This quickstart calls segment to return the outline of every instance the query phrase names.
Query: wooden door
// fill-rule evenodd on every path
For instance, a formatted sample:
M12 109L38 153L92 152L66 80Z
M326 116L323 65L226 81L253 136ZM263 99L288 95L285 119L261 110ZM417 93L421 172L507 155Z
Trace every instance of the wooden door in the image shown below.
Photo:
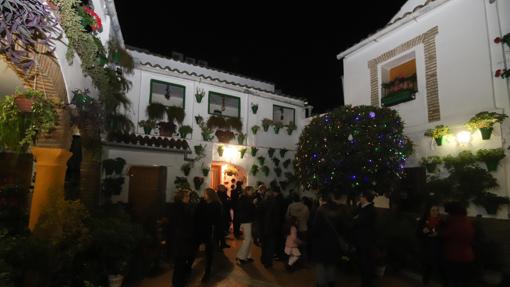
M166 167L142 166L132 166L129 171L129 198L128 198L135 220L142 223L158 219L162 214L163 208L165 203L166 177L167 172Z
M213 164L211 167L211 172L210 174L211 178L210 183L210 187L215 190L217 190L218 185L222 184L221 183L221 165L219 165Z

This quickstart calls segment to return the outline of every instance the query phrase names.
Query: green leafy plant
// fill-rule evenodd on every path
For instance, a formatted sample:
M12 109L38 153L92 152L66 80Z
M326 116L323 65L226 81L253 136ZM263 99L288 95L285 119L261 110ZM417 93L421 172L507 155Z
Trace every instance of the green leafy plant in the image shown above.
M225 117L216 115L211 115L207 121L207 127L211 129L227 129L228 127L225 120Z
M197 88L196 93L195 91L195 96L197 103L201 103L202 100L205 95L205 90Z
M155 128L156 126L156 121L154 120L150 120L151 119L147 120L143 120L138 122L139 126L140 126L144 129L144 133L148 135L149 133L150 135L151 130Z
M275 134L279 134L280 129L284 127L283 123L279 122L273 122L273 129L275 133Z
M126 163L126 161L122 158L118 157L115 159L107 159L103 160L102 165L104 171L106 176L114 175L114 174L118 175L122 174L123 169Z
M288 159L283 162L283 166L284 168L288 168L289 164L290 166L291 160L292 159Z
M237 136L238 143L239 145L243 145L246 139L247 135L248 134L239 133Z
M179 133L182 139L184 139L186 138L188 134L191 134L193 130L192 127L188 125L184 125L179 128Z
M208 176L210 169L206 167L202 167L202 173L204 177Z
M51 53L54 49L53 41L59 39L59 31L56 20L45 4L37 0L5 0L0 3L1 18L0 29L0 53L5 55L8 60L26 73L34 66L34 58L29 55L32 53Z
M219 145L217 148L218 155L221 157L223 156L224 149L223 145Z
M285 154L289 151L285 148L283 148L279 150L280 157L283 159L285 156Z
M465 168L465 167L472 166L476 164L477 159L474 154L470 151L462 151L456 156L449 155L443 158L443 162L445 167L450 170Z
M199 125L201 127L203 126L204 122L203 117L199 115L200 116L195 116L195 120L198 126Z
M258 131L260 128L260 126L256 125L255 125L251 127L251 130L254 135L256 135Z
M466 125L469 130L474 131L477 129L484 128L492 128L495 123L500 123L504 121L508 116L505 114L495 112L491 112L486 111L478 113L470 119Z
M297 130L297 127L295 123L293 122L295 121L291 121L287 126L287 132L289 136L292 135L293 131Z
M274 154L276 150L274 148L270 148L269 147L268 152L269 157L273 157Z
M501 205L505 204L509 204L510 202L509 198L495 195L495 194L488 192L482 192L473 202L476 204L484 207L486 210L488 214L496 214L500 206Z
M242 148L239 150L240 154L240 158L243 159L246 152L247 152L247 148Z
M242 122L239 118L235 117L230 117L226 119L226 124L229 129L232 129L238 132L241 132L242 130Z
M263 166L262 165L261 170L267 178L268 174L269 175L270 170L268 166Z
M251 153L252 157L255 157L258 151L258 148L254 147L251 147Z
M58 104L47 99L42 92L28 89L24 91L18 90L14 96L5 96L0 101L0 148L18 152L25 152L30 145L34 143L39 133L49 132L56 126L58 119L56 111ZM28 112L22 112L15 101L18 96L22 96L31 102L31 107L29 107Z
M423 157L421 160L420 165L424 167L429 173L434 173L439 165L443 162L440 156L430 156L428 157Z
M174 181L174 185L175 184L177 190L186 189L191 189L190 186L190 185L186 177L180 177L178 175Z
M251 109L254 115L255 114L256 114L258 110L259 107L258 104L253 104L252 102L251 107Z
M123 185L126 179L122 176L122 172L125 166L126 162L123 158L118 157L114 159L107 159L103 160L102 165L104 172L105 176L102 182L102 189L105 196L107 200L110 200L112 195L117 195L121 194Z
M198 157L202 157L205 156L205 148L208 146L206 145L195 145L194 148L195 153Z
M108 61L122 67L126 70L126 72L130 73L133 71L134 67L134 61L133 59L126 49L120 45L120 43L116 40L109 40L108 43Z
M476 155L478 160L483 162L486 164L487 168L489 171L493 171L497 170L498 165L501 160L505 157L505 153L503 149L502 148L498 148L494 149L479 149Z
M152 103L148 105L146 109L146 113L149 119L154 120L162 120L166 112L166 106L160 103Z
M235 138L235 134L232 131L228 130L216 130L215 132L215 136L217 137L219 142L224 143L228 143L233 139Z
M181 170L185 176L188 176L190 173L191 169L191 165L189 164L184 164L181 166Z
M442 140L444 136L451 134L451 132L448 126L442 125L438 125L433 129L429 129L423 134L426 136L431 137L435 139L438 146L441 146L442 144Z
M210 141L214 138L213 131L206 126L205 125L201 127L201 134L204 141Z
M259 165L263 166L265 161L265 157L261 156L260 156L257 158Z
M252 164L250 171L253 176L256 176L259 170L259 167L258 166L254 164L253 166Z
M275 167L278 167L280 163L280 160L277 158L272 158L272 160L274 164Z
M193 182L194 184L195 190L200 190L200 189L204 182L204 178L203 177L199 177L197 176L193 178Z
M275 167L277 168L274 168L275 174L278 176L276 177L280 177L282 173L282 169L279 167Z
M264 131L267 132L269 128L273 123L273 120L266 118L265 117L262 121L262 126Z
M166 109L167 118L169 122L177 121L181 125L185 117L185 113L183 108L182 107L172 106L167 106Z

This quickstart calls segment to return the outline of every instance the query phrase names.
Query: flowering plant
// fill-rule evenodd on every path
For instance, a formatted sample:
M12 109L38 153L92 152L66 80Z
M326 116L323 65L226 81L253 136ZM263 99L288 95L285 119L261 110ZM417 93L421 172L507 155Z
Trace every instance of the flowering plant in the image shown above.
M78 9L79 15L83 18L81 19L81 23L86 29L88 28L93 32L101 32L102 30L102 23L101 19L94 10L87 6L82 5L84 6L80 6L79 11Z

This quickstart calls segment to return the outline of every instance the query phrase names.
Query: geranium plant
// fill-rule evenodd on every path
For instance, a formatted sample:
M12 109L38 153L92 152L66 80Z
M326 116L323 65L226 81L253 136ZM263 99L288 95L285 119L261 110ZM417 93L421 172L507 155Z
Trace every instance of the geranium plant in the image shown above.
M479 149L476 155L478 160L483 162L485 163L488 170L489 171L496 171L500 161L505 157L505 153L503 149L501 148L498 148L494 149Z

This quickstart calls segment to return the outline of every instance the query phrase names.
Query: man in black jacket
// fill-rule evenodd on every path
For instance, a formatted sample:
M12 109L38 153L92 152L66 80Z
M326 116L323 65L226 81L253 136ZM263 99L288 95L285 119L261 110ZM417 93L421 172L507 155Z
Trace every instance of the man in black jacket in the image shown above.
M375 262L374 258L375 248L375 223L376 215L373 203L374 195L373 191L368 190L362 192L359 199L358 206L353 219L353 225L354 241L358 254L360 267L362 286L365 287L371 287L375 270Z

